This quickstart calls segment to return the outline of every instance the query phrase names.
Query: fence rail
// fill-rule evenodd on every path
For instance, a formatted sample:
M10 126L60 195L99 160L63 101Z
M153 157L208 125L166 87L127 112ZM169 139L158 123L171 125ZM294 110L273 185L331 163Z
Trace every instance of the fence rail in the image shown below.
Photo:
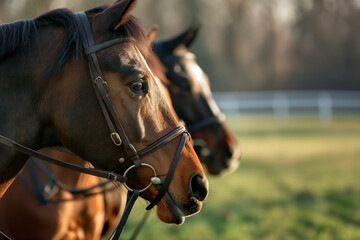
M234 113L238 113L246 115L256 115L271 114L276 118L282 118L312 116L315 114L322 119L330 119L334 117L360 117L360 91L257 91L255 92L214 92L213 95L221 110L228 114Z

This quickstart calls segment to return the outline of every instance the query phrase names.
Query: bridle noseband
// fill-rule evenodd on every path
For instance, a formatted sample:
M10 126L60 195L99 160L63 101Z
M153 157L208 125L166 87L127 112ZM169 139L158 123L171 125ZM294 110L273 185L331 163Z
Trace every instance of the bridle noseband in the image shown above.
M200 152L198 154L202 155L208 159L208 161L212 161L217 149L219 146L221 142L221 140L224 134L224 130L222 124L225 120L225 115L221 113L219 114L215 114L206 118L204 118L191 124L187 125L186 126L189 132L195 132L202 129L212 126L214 126L216 139L214 145L209 148L204 140L200 139L194 139L193 142L193 147L196 148L200 148ZM203 151L206 150L208 151Z

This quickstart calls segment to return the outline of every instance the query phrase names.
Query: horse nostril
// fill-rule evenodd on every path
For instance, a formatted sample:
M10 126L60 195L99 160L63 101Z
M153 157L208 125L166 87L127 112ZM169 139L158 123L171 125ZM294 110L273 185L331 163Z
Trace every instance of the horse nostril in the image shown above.
M222 151L222 158L224 159L226 164L228 163L228 161L232 159L233 155L233 150L230 146L230 145L227 144L227 146L226 144Z
M208 189L207 185L204 181L202 176L197 174L196 174L192 176L189 181L189 192L190 198L194 198L200 201L202 201L206 198L208 193Z

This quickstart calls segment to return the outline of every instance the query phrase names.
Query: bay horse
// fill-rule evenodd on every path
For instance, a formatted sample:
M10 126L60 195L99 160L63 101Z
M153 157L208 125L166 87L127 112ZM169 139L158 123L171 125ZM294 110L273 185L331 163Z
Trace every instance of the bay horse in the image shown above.
M116 224L118 219L125 208L127 189L122 185L113 189L114 186L112 182L108 182L103 188L101 179L97 177L77 172L48 163L35 162L35 159L30 159L19 177L15 179L12 185L0 200L0 228L5 234L14 239L55 239L91 239L96 240L101 238L105 222L109 227L105 226L104 232L108 232L110 226L112 229ZM70 162L85 166L89 165L84 160L73 154L64 151L58 148L45 148L38 151ZM41 166L37 164L42 164L47 169L42 172ZM76 193L68 189L77 190ZM81 189L86 189L82 194ZM51 176L57 179L53 179L49 176ZM47 172L51 174L47 176Z
M130 190L145 189L139 195L151 202L151 208L156 204L158 217L164 222L180 224L184 222L185 217L199 212L208 191L208 182L197 156L171 108L164 98L159 82L152 74L143 58L142 54L146 55L146 37L135 18L130 15L136 1L124 0L117 2L101 13L85 15L87 21L82 21L83 27L90 24L92 29L81 30L77 16L68 10L54 10L31 20L20 21L0 26L0 125L1 143L8 146L0 146L0 195L2 196L26 163L27 156L9 147L25 149L23 145L35 149L50 146L63 146L97 167L107 171L93 170L91 172L106 175L112 180L127 179L126 185ZM149 179L155 175L165 178L161 187L149 184ZM84 32L94 34L94 45L87 38L88 44L83 55ZM168 156L175 154L176 164ZM109 136L107 126L112 130ZM21 66L21 71L17 71L17 66ZM122 113L120 119L117 113Z
M159 41L153 43L153 48L156 55L161 62L164 70L167 81L162 81L166 84L172 100L172 104L177 114L185 123L194 140L194 147L200 159L206 166L209 173L213 175L220 175L234 171L239 165L239 161L241 154L241 149L236 139L224 124L224 116L219 109L212 95L209 78L196 61L196 56L189 50L200 29L201 24L194 22L190 27L180 34L172 39Z
M13 229L9 232L17 232L17 239L25 238L30 236L35 239L47 239L51 236L56 239L61 237L65 239L76 235L80 240L84 235L86 239L98 239L101 231L101 223L106 222L102 232L105 233L114 226L115 221L122 212L124 208L126 196L126 190L122 189L118 191L111 191L84 199L76 200L76 197L65 191L56 191L47 204L45 198L45 203L39 206L38 200L42 197L41 193L47 185L38 190L40 195L35 198L36 195L28 196L29 200L24 205L17 197L19 194L30 193L22 181L23 180L17 179L14 184L0 204L0 210L4 212L3 219L0 218L0 225L6 226L6 229ZM92 176L69 172L67 169L63 169L53 165L45 164L47 169L55 177L57 181L64 182L73 189L82 189L97 185L99 180ZM170 70L164 68L161 64L160 60L152 54L148 61L153 71L162 81L168 87L172 86L169 81L176 81L176 79L167 79L163 72L165 69L165 73ZM57 149L43 149L50 155L60 155L60 159L67 159L71 161L79 162L80 160L75 156ZM190 36L194 38L199 25L193 25L178 37L178 47L186 44L182 41ZM207 134L202 136L203 131L223 122L217 122L204 127L198 131L198 136L216 138L216 131L210 131L214 136ZM44 173L37 169L40 180L45 183L51 180ZM45 231L29 231L37 226L42 226L45 222L48 226ZM208 80L204 82L202 78L199 79L194 76L185 81L198 81L203 84L208 84ZM208 165L215 164L211 161L204 162L209 168L226 165ZM198 98L195 94L190 105L198 104ZM190 64L194 64L193 58L178 58L186 61L191 60ZM25 229L29 227L27 233L21 233L17 229ZM23 172L27 179L31 178L28 171ZM185 76L193 76L197 73L187 72ZM70 200L70 202L56 203L60 200ZM68 211L75 208L84 210L80 211ZM61 219L59 213L64 211L72 214L61 214ZM43 212L47 212L46 217L38 214ZM196 68L189 67L185 71L191 71ZM206 109L208 102L201 102ZM225 144L236 144L236 142L225 142ZM86 210L86 206L91 206L92 204L93 208ZM17 220L21 215L24 220L20 221ZM174 95L173 100L179 101ZM98 211L93 210L96 206ZM94 189L98 192L102 190ZM166 44L165 40L162 44Z

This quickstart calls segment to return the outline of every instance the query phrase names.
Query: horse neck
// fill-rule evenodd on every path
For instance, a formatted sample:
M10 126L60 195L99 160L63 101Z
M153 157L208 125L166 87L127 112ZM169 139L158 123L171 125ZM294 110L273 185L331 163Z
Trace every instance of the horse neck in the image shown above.
M42 146L36 146L35 139L39 139L38 133L42 131L41 126L44 125L43 121L44 115L41 110L42 95L51 83L51 79L46 77L46 72L50 67L61 48L61 43L57 43L56 39L61 39L62 32L59 30L57 35L52 31L53 40L51 44L41 44L48 41L38 40L44 38L45 31L39 31L39 37L32 36L32 40L28 43L33 48L25 53L20 53L15 51L0 59L0 133L22 144L28 144L29 147L39 148Z
M35 110L35 92L31 83L31 80L26 78L26 76L28 69L26 61L19 56L10 56L5 60L3 59L0 63L0 134L27 146L31 147L35 147L36 140L40 129L40 124ZM9 148L1 146L0 149L0 184L5 183L3 190L7 188L5 185L12 181L24 165L26 159L26 155L20 155L14 151L9 151Z
M52 145L58 142L52 135L52 131L48 128L44 119L44 115L39 107L42 98L41 93L44 89L49 79L43 78L43 71L50 65L44 61L51 61L50 57L42 58L39 50L35 47L30 53L24 54L20 54L16 52L9 53L0 59L0 134L28 147L38 149L46 145ZM21 170L26 161L27 156L14 151L7 147L0 146L0 197L5 192L9 185ZM48 47L43 47L40 52L47 53L53 53ZM36 46L32 41L30 46Z

